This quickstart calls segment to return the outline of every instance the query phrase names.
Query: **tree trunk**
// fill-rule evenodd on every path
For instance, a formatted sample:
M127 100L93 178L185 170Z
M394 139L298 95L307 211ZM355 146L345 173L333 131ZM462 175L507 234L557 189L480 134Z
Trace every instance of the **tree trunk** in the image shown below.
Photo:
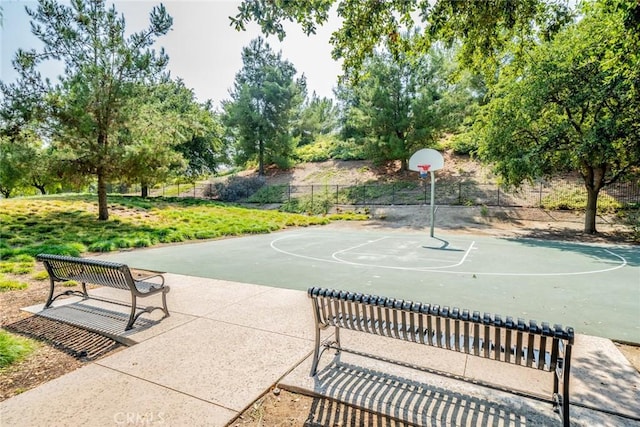
M265 175L264 166L264 143L261 139L261 141L259 141L259 176L263 176Z
M99 211L98 220L102 220L104 221L108 220L109 216L107 202L107 184L101 171L98 171L97 175L98 177L98 197Z
M149 192L149 190L148 185L144 184L141 184L141 197L144 198L148 198Z
M597 234L596 226L598 192L605 186L606 165L592 166L587 166L583 170L582 174L587 192L587 203L585 215L585 223L584 232L588 234Z
M44 184L40 184L36 182L35 181L32 185L37 189L40 191L41 195L45 195L47 194L46 189Z
M401 161L401 171L404 172L408 171L408 160L406 158L402 158Z
M596 226L597 206L597 202L599 190L597 190L587 185L587 203L585 215L585 221L584 232L590 234L597 234Z

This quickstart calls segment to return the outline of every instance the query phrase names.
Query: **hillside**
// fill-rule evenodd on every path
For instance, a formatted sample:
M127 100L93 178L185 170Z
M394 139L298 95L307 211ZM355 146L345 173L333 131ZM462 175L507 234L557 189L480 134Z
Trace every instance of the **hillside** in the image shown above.
M550 211L538 208L475 206L464 204L455 206L439 206L436 215L436 227L441 230L449 230L458 232L584 241L627 242L634 240L632 228L613 213L599 215L597 221L599 234L594 236L583 233L584 223L584 211L556 210ZM393 181L416 181L420 179L416 172L401 172L399 162L377 167L369 161L348 161L332 160L324 162L300 164L290 170L268 169L266 179L268 185L290 185L294 186L333 185L343 186L360 184L383 183ZM424 204L407 206L393 206L341 207L336 209L364 209L371 214L371 220L364 223L354 224L336 224L332 226L426 230L430 225L430 209ZM439 183L466 181L478 184L496 184L496 178L489 169L467 156L458 156L444 152L445 168L435 173ZM257 176L257 171L245 171L242 176ZM566 176L558 181L575 179Z
M391 162L382 166L375 166L371 161L361 160L354 161L330 160L323 162L300 164L289 170L280 170L276 168L268 168L267 173L267 184L272 185L286 184L295 185L350 185L377 182L386 182L394 180L419 180L417 172L400 170L400 162ZM482 166L476 161L467 156L457 156L449 152L445 152L445 168L437 172L437 180L460 179L469 179L481 183L489 183L494 182L493 177L488 168ZM255 171L244 173L247 175L255 175Z

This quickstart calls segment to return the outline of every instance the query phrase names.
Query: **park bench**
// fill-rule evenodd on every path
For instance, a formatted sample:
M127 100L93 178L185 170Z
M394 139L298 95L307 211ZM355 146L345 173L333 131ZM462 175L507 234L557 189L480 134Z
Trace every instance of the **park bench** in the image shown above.
M345 329L383 336L459 352L469 355L549 372L553 375L553 393L551 400L561 416L564 426L569 426L569 388L571 352L574 339L574 330L568 326L565 330L559 324L551 328L544 321L539 327L534 320L527 324L522 318L515 321L509 316L503 321L501 316L458 309L396 299L322 288L314 287L308 289L308 295L312 301L315 324L315 348L310 376L315 376L322 353L328 348L338 351L350 351L341 346L339 329ZM330 327L336 328L332 339L321 342L320 331Z
M39 254L36 258L44 264L50 279L50 288L48 298L44 308L49 308L54 300L63 295L79 295L85 299L90 298L87 289L87 285L93 285L106 286L129 291L131 295L130 315L125 330L130 330L140 315L151 312L157 309L163 310L166 318L169 314L166 303L166 295L171 288L164 285L164 277L159 274L145 277L140 280L134 279L128 266L124 264L74 257L45 254ZM148 306L143 308L137 308L137 298L144 298L158 293L162 293L162 301L163 307ZM56 283L66 282L75 281L81 283L83 291L67 290L54 296ZM155 280L160 283L151 282L150 279Z

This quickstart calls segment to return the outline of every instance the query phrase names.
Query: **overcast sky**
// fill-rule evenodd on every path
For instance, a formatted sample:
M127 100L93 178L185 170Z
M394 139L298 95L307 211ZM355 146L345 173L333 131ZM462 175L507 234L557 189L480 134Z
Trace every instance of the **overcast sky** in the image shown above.
M232 87L235 75L242 68L241 53L242 47L247 46L252 39L260 35L257 25L249 26L245 32L238 32L229 25L229 16L235 15L239 1L225 0L169 0L162 2L174 20L172 32L158 40L157 46L163 46L170 58L169 66L172 76L182 78L187 86L192 88L200 101L211 99L216 106L224 99L229 99L228 90ZM332 97L332 90L341 71L340 64L332 60L329 39L338 22L319 29L317 34L307 37L294 25L287 26L287 38L281 44L275 36L266 39L274 51L282 51L283 58L293 63L299 73L306 75L309 94L315 91L320 97ZM29 18L24 10L25 6L35 7L36 2L21 0L0 0L3 11L0 45L1 51L1 79L6 82L14 80L16 76L11 61L17 49L37 46L38 41L30 32ZM149 11L161 1L143 0L115 1L117 12L124 14L128 32L138 31L148 26Z

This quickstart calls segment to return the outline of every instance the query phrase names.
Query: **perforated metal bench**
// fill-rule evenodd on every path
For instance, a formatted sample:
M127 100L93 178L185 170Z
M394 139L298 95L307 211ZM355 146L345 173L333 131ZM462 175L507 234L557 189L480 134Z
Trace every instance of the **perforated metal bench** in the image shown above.
M36 258L44 264L50 279L50 288L48 297L44 307L49 308L54 300L63 295L78 295L86 299L90 297L87 291L88 284L110 287L129 291L131 295L131 311L125 330L130 330L140 315L159 309L164 311L164 318L169 316L166 301L166 295L170 290L169 286L164 286L164 277L159 274L146 277L141 280L134 279L128 266L124 264L74 257L45 254L39 254ZM144 298L158 293L162 294L162 307L149 306L144 308L137 308L137 298ZM69 281L75 281L81 283L82 291L68 290L55 295L55 284ZM155 279L158 283L150 282Z
M315 348L310 376L315 376L322 353L327 349L345 351L340 342L340 329L352 330L450 350L523 367L547 371L553 375L553 394L550 399L560 414L564 426L569 426L569 388L571 352L574 339L574 331L570 326L565 329L556 324L553 329L544 321L539 327L534 320L526 324L523 319L513 320L510 316L503 320L501 316L465 310L396 299L337 290L313 287L308 289L308 295L312 301L315 324ZM335 332L333 339L321 342L321 330L334 326Z

